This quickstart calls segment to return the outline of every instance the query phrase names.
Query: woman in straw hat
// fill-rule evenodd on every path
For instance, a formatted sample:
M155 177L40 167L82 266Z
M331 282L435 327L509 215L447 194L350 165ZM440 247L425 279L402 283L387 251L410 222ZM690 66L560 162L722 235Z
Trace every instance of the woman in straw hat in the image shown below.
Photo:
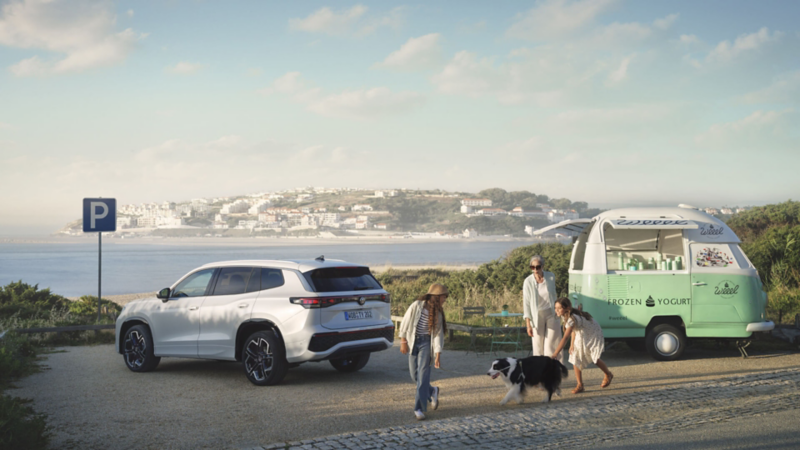
M435 368L440 368L440 359L446 328L446 322L443 309L443 305L448 296L448 290L443 284L433 283L427 293L416 299L409 307L405 314L400 327L399 334L401 342L401 353L409 355L409 368L412 379L416 384L416 392L414 412L417 420L424 420L429 400L435 411L439 405L439 388L430 386L430 366L432 349L435 356L434 363Z

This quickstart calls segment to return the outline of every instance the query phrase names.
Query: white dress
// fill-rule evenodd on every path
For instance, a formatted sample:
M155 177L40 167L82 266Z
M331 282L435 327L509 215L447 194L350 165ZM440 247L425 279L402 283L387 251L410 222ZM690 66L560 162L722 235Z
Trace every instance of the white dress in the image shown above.
M575 367L582 370L590 364L596 364L604 350L604 339L601 327L596 321L583 318L583 316L571 315L566 324L566 328L573 328L572 334L573 340L571 347L573 350L569 357L569 362Z

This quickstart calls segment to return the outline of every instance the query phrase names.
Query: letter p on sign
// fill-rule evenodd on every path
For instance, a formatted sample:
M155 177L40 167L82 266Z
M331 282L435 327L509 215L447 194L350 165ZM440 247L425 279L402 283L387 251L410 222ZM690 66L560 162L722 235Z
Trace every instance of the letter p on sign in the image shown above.
M116 231L116 200L107 198L85 198L83 201L83 232L111 232Z

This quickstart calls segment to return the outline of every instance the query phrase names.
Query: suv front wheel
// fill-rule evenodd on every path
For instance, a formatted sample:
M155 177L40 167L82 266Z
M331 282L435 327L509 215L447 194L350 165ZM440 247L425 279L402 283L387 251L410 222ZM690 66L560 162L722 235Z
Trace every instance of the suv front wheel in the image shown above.
M146 372L154 370L159 363L161 358L154 356L153 340L149 328L144 325L135 325L125 332L123 343L123 355L126 365L131 371L138 372Z
M274 385L280 382L285 376L288 370L288 364L285 359L283 347L273 331L260 331L250 335L246 340L242 349L241 359L245 373L249 381L258 386Z
M368 362L370 357L369 353L359 355L348 358L334 359L330 360L331 365L338 371L348 373L356 372L364 367Z

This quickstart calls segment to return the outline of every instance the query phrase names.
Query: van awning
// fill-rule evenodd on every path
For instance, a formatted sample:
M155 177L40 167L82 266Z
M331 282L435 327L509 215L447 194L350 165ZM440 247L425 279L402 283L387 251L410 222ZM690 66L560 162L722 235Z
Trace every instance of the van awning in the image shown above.
M563 221L553 225L533 231L533 235L540 235L552 230L563 229L574 232L578 233L582 232L585 227L590 223L591 223L593 219L588 218L576 219Z
M681 219L659 219L645 218L639 219L633 218L627 219L614 219L607 222L615 229L695 229L699 228L698 223L691 220Z

